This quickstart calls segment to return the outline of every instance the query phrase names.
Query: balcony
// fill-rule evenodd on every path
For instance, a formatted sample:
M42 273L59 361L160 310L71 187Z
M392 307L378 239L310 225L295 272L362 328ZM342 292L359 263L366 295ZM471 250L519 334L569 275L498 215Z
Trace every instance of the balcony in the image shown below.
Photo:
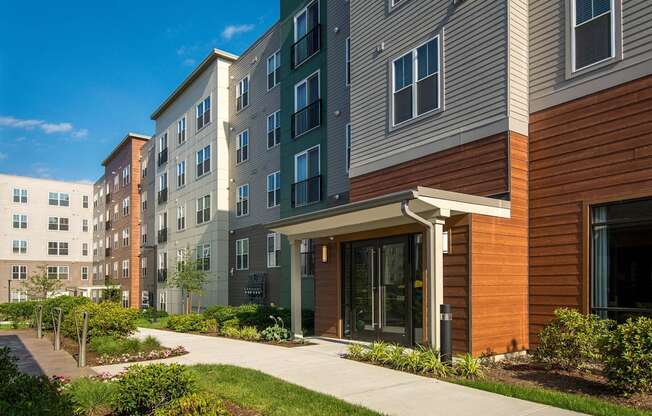
M167 188L158 192L158 204L160 205L166 203L168 199L168 192Z
M105 203L108 204L111 202L111 194L107 193L105 197Z
M105 257L111 257L111 252L112 252L111 248L105 248Z
M112 222L108 220L105 223L105 230L111 230L112 228Z
M157 279L159 283L163 283L167 282L167 269L159 269L157 275Z
M292 115L292 137L296 138L321 125L321 98L320 100L315 101Z
M294 183L292 186L292 207L296 208L311 205L321 201L321 174L300 182Z
M168 162L168 150L167 148L158 153L158 165L159 167Z
M168 234L168 230L169 229L165 228L158 231L158 238L157 240L159 244L162 244L167 242Z
M320 50L321 46L321 25L317 25L316 27L301 38L291 46L291 61L293 69L299 66Z

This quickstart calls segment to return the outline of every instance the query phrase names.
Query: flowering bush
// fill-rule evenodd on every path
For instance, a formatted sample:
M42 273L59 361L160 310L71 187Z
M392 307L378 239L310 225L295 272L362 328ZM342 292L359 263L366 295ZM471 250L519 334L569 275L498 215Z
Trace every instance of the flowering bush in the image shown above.
M98 360L99 365L109 365L113 364L134 362L156 360L169 358L187 354L187 350L182 346L178 346L172 349L156 350L147 352L143 351L136 353L128 353L116 356L106 355L102 355Z

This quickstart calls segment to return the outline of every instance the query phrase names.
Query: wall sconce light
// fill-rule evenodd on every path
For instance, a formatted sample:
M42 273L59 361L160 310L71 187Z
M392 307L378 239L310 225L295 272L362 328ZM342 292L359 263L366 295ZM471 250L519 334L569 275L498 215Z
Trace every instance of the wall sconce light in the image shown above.
M322 247L322 251L321 258L322 263L327 263L328 261L328 247L327 245L323 245Z

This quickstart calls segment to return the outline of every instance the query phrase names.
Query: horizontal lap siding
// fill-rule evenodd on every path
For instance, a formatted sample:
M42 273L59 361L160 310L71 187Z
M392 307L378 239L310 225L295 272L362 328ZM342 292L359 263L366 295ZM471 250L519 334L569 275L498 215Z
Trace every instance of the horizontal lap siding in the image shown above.
M456 224L448 222L446 226L451 236L451 248L450 253L444 256L444 303L452 305L453 321L453 349L455 353L465 353L469 351L469 253L469 229L466 217Z
M339 268L339 253L336 242L325 240L314 240L315 254L315 276L314 280L315 288L315 334L319 336L338 337L338 332L341 306L341 299L339 295L339 288L341 277ZM326 264L321 261L321 250L323 245L328 245L329 260Z
M472 214L471 232L472 296L472 353L476 355L485 354L499 354L527 349L529 345L528 335L528 149L527 137L510 132L511 219L500 219Z
M531 118L530 147L530 212L530 331L533 341L543 325L550 320L555 309L562 306L584 309L588 289L583 277L584 270L583 261L587 247L583 247L583 206L585 202L615 197L644 196L646 189L652 191L652 77L646 77L615 88L533 114Z

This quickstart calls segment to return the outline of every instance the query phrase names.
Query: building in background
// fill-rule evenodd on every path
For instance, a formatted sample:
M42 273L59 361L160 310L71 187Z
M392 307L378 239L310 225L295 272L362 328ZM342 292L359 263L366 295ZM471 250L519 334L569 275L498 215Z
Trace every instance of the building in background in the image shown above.
M228 148L229 126L229 68L236 56L214 49L203 61L161 105L150 117L156 124L155 145L155 159L148 160L148 175L155 175L155 195L148 195L147 216L154 215L155 229L151 238L156 237L157 267L157 298L166 311L179 314L183 309L184 300L180 291L167 285L178 263L186 254L198 259L209 278L201 297L195 298L193 308L197 309L209 305L228 304L229 290L228 256L229 228L229 153Z
M30 277L45 270L50 278L62 280L62 286L58 294L66 294L90 296L92 257L91 249L92 239L91 223L93 216L91 201L93 193L93 185L0 174L0 278L0 302L17 302L27 300L28 296L23 287Z

